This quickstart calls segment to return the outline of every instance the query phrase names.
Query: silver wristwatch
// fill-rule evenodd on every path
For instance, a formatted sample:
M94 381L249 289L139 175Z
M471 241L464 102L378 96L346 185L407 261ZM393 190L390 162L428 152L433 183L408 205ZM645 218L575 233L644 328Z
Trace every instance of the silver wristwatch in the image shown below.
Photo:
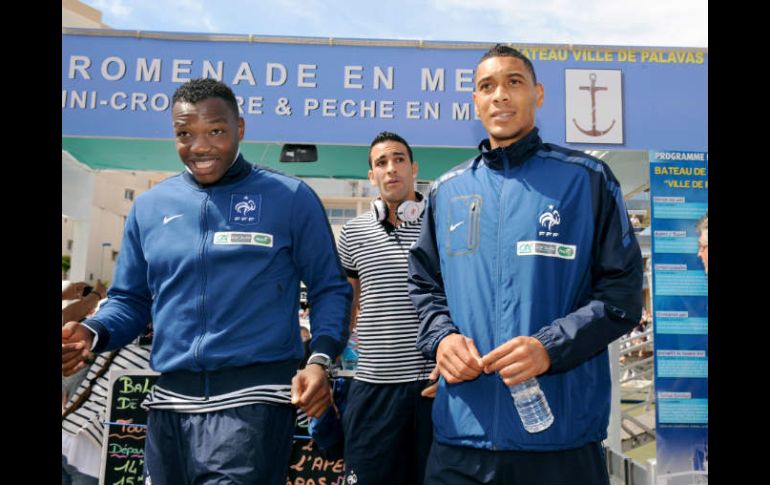
M332 362L330 358L324 355L320 354L311 355L307 362L307 365L316 364L322 366L327 374L329 374L331 369Z

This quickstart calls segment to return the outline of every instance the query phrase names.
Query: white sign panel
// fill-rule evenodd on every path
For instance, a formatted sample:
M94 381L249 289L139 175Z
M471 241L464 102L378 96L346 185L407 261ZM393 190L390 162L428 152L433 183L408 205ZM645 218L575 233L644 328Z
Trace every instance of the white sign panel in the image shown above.
M574 143L590 143L623 144L623 123L622 78L620 70L603 70L565 69L566 141Z

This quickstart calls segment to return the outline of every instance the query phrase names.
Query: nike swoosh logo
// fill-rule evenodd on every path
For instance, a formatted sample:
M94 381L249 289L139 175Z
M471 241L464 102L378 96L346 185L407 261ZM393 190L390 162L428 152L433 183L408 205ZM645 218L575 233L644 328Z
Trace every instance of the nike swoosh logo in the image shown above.
M451 232L464 223L465 222L464 220L457 223L450 225L449 230Z
M176 214L178 215L166 216L163 219L163 223L164 225L171 221L175 219L183 216L183 214Z

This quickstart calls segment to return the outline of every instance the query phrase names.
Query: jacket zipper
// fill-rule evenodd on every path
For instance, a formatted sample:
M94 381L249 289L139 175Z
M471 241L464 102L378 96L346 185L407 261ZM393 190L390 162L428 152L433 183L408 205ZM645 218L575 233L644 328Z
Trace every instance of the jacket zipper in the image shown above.
M198 301L198 310L202 324L202 330L195 345L194 356L196 362L203 368L204 382L204 398L209 398L209 383L208 374L205 369L200 360L200 349L207 329L205 313L205 298L207 278L205 260L206 244L208 229L206 214L206 209L207 203L211 195L207 191L201 207L201 239L199 245L199 258L200 262L202 286L200 295Z
M500 153L503 159L504 169L504 175L500 192L500 198L498 204L498 222L497 245L497 259L496 264L497 268L496 283L496 304L495 329L493 343L493 349L501 344L499 338L501 333L500 329L502 302L501 278L502 274L502 264L503 258L502 251L502 247L504 219L505 185L508 179L509 167L509 162L504 153ZM500 386L495 386L493 413L493 430L492 449L496 450L500 442L498 421L499 421Z

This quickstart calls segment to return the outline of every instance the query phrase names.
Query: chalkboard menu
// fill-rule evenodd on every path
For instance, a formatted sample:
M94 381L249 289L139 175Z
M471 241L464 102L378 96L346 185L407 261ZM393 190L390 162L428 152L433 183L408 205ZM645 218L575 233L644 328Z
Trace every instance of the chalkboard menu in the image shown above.
M141 485L144 465L144 445L147 419L146 412L140 405L153 388L159 374L147 369L128 369L110 371L110 384L107 403L108 403L101 463L100 485Z
M342 485L344 481L344 464L343 459L329 460L324 458L319 451L314 440L294 439L286 485Z

